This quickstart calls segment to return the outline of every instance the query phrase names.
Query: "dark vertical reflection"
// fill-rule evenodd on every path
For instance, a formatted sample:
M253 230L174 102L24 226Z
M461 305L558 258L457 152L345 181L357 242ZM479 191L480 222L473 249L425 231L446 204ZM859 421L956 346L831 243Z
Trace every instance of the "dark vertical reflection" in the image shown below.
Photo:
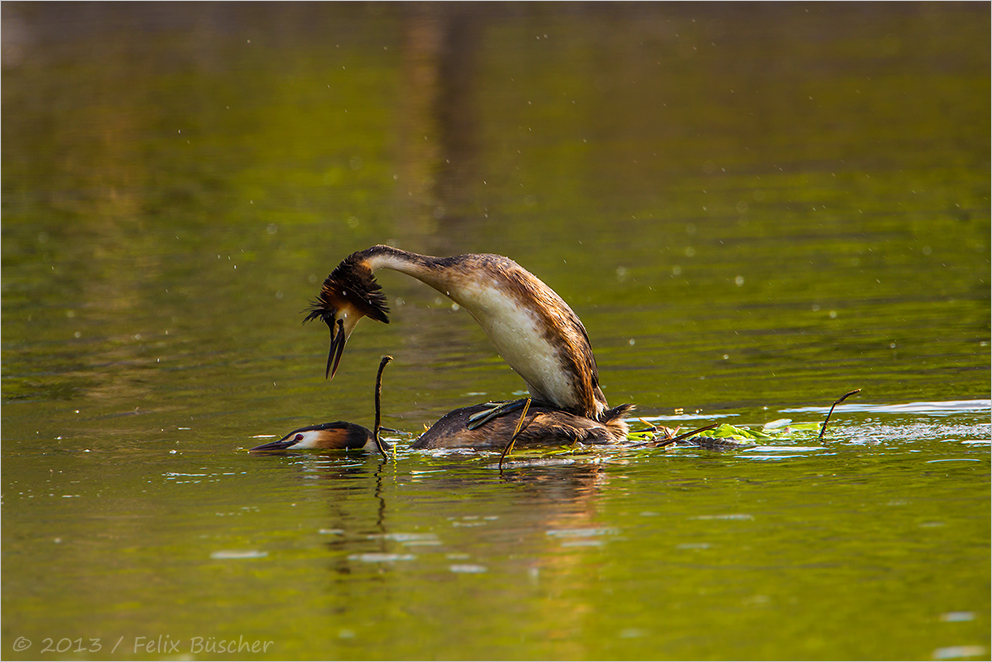
M403 23L403 69L401 86L400 151L400 173L397 190L408 212L416 218L415 235L430 234L430 243L421 250L445 253L452 244L452 232L471 211L471 184L477 173L477 156L479 151L478 122L475 103L477 50L482 37L483 10L468 4L445 4L410 5Z
M479 12L466 5L455 5L446 12L439 66L440 75L439 90L435 105L438 122L439 138L443 160L439 163L437 183L437 197L452 210L460 210L472 200L467 193L478 170L476 161L479 151L479 130L476 106L477 49L482 37L481 22Z

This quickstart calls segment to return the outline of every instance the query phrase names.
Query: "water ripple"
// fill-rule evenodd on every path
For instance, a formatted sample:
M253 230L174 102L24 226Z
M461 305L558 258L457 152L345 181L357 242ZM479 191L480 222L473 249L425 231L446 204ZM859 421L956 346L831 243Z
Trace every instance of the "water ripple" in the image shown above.
M841 404L834 409L835 413L850 412L945 415L950 414L973 412L992 412L992 400L984 399L974 400L940 401L918 402L886 405L857 403ZM784 413L803 413L808 412L825 413L829 411L831 407L815 406L779 410Z

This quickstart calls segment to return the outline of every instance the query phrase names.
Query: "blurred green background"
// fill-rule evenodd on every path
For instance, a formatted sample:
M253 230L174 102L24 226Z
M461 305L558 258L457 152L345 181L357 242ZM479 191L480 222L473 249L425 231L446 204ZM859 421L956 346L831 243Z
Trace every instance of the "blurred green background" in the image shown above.
M3 655L20 635L36 642L17 656L39 657L42 637L224 636L251 633L280 641L267 657L431 658L965 658L988 639L988 411L944 421L842 414L837 423L846 451L769 464L738 458L638 455L596 468L534 470L507 486L477 462L441 464L416 455L377 470L374 457L260 461L237 450L303 425L339 419L370 425L372 380L381 354L397 358L386 372L384 424L414 433L458 405L512 397L524 384L499 358L471 317L411 278L383 273L393 323L362 322L332 383L323 380L327 330L299 322L324 277L349 253L381 242L434 256L486 251L510 256L562 294L587 326L610 403L635 402L641 415L672 415L676 408L761 424L788 407L822 406L858 386L860 403L890 404L990 398L990 9L988 3L604 3L167 3L4 3L2 7L2 291ZM394 565L363 563L361 554L407 545L411 531L435 536L445 552ZM464 516L491 523L482 538L450 528ZM223 555L230 548L264 553L246 563ZM487 573L449 571L452 564L489 568Z

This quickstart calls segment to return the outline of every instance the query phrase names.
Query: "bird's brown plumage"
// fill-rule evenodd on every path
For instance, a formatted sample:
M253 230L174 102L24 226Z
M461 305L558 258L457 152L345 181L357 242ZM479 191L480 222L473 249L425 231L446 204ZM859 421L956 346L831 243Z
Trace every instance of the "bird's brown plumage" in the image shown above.
M576 415L599 421L610 408L600 386L598 369L586 329L571 308L546 284L509 258L490 254L470 254L441 258L421 255L386 246L375 246L348 256L327 278L306 319L323 319L331 329L331 353L328 358L328 373L337 366L346 339L361 315L388 322L385 299L372 273L383 268L396 270L421 280L466 308L481 325L509 365L526 381L533 397Z
M516 447L545 447L576 444L596 445L617 443L626 440L627 426L622 418L633 406L623 405L608 411L601 421L579 416L545 404L533 403L528 409L518 435L514 443ZM502 450L509 444L520 418L519 414L511 413L494 419L477 429L468 429L467 422L472 415L485 410L488 405L474 405L449 412L432 426L412 445L412 449L438 449L469 448L479 450Z

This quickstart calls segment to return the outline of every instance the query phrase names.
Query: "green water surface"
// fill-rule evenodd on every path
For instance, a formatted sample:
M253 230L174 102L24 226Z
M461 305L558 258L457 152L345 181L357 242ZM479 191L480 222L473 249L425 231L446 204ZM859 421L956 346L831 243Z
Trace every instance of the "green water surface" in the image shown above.
M990 653L990 203L990 12L988 4L179 4L2 5L2 656L12 659L987 659ZM381 354L395 356L385 375L383 424L414 434L454 407L512 397L525 389L469 316L426 286L392 272L378 275L392 309L389 326L365 320L351 339L336 378L325 383L326 328L299 324L322 279L347 254L381 242L434 256L486 251L510 256L552 286L582 318L594 347L606 396L668 426L822 421L831 402L854 387L863 391L837 409L825 441L788 439L773 449L727 452L633 448L517 457L501 476L491 455L426 455L407 450L408 434L389 463L365 452L256 457L244 449L304 425L340 419L371 426L373 377Z

